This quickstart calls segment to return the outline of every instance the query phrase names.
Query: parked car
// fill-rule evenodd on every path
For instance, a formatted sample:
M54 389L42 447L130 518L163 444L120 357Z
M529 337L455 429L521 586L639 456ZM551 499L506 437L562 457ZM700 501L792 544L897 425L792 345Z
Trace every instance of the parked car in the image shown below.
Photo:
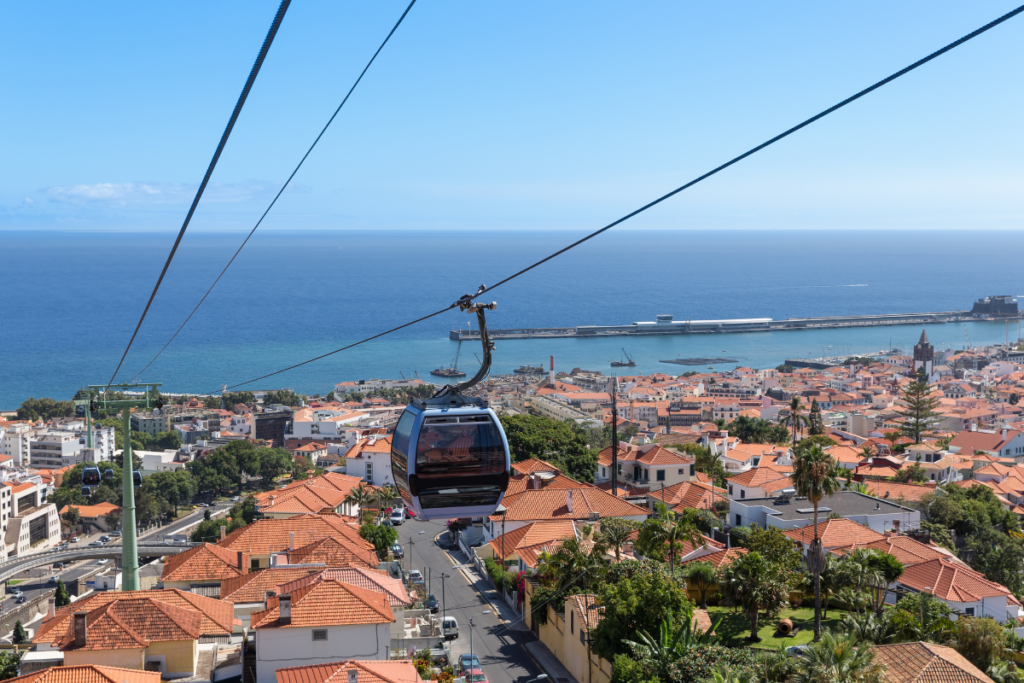
M230 500L233 502L239 502L241 499L241 497L239 496L235 496Z
M116 531L111 531L109 535L113 537L120 537L122 536L122 532L118 530L114 530Z
M55 575L51 575L48 580L49 585L50 584L56 584L58 579Z
M22 595L22 589L16 586L11 589L11 594L16 597Z
M105 544L99 541L95 541L88 544L89 547L101 547Z
M105 565L109 563L110 563L110 559L105 558L98 561L97 565Z
M16 602L18 604L24 603L26 600L26 596L22 595L18 595Z
M392 553L396 559L402 559L404 556L404 550L401 544L397 541L391 545L390 549Z
M442 634L444 638L449 640L458 638L458 634L459 630L456 618L451 616L442 618Z
M79 542L79 538L76 536L75 536L70 539L71 544L72 543L77 543Z
M206 507L216 507L216 503L211 501L211 502L206 503Z
M424 583L424 579L420 570L413 569L408 572L409 583L422 584Z
M103 543L107 543L111 541L111 537L107 535L102 535L99 540Z
M428 610L432 613L437 613L440 608L439 602L433 594L428 594L427 598L423 601L423 607Z
M459 657L458 666L459 675L462 676L464 672L474 668L480 669L481 665L478 657L474 654L464 654Z
M404 521L405 517L403 509L397 508L392 511L389 520L393 525L400 525Z
M468 683L488 683L486 676L480 668L470 668L463 673L463 676Z
M64 569L65 567L65 563L63 562L58 562L53 564L52 569L57 570Z

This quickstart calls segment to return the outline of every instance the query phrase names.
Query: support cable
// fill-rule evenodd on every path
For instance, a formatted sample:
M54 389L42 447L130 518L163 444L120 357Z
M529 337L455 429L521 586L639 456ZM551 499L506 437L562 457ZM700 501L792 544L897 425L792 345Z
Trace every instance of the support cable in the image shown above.
M161 349L149 362L145 367L133 376L133 380L139 376L155 362L188 323L199 309L258 228L283 192L288 186L312 151L361 81L363 77L412 8L417 0L412 0L384 40L373 55L336 109L276 195L228 262L192 311Z
M458 307L466 301L471 301L524 274L657 205L712 176L855 101L1016 16L1024 11L1024 4L904 68L830 107L776 136L618 219L563 248L488 287L481 286L477 292L439 310L412 321L321 355L228 387L233 389L295 369L437 316Z
M113 383L145 319L190 222L239 115L290 4L291 0L282 0L258 55L256 59L213 156L184 221L141 316L122 356L107 386Z

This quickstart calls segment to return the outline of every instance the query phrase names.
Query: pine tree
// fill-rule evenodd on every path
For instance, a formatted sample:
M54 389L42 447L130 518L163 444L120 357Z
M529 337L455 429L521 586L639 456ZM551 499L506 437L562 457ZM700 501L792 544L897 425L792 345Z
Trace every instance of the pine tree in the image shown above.
M55 596L55 606L58 608L66 606L71 603L71 598L66 586L62 580L58 578Z
M903 400L907 405L905 410L896 412L905 418L902 431L907 437L913 438L915 443L921 443L922 435L941 419L939 415L935 410L938 406L938 400L929 396L931 391L927 383L922 381L917 381L907 386L904 391Z
M17 620L13 631L12 642L14 644L23 644L27 642L28 638L27 633L21 621Z
M812 436L821 435L825 433L823 420L820 407L816 399L812 399L812 403L809 416L809 435Z

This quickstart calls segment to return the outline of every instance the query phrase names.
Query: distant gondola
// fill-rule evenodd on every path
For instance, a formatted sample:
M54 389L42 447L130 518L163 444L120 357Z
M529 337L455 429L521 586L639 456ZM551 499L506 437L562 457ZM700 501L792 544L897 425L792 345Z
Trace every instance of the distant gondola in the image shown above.
M91 487L87 486L82 486L81 489L81 494L86 497L87 497L91 496L92 492Z
M111 468L106 468L103 473L103 480L114 480L115 476L114 470Z
M133 482L135 487L141 486L142 480L142 476L140 471L134 469L133 474Z
M99 485L101 476L100 471L97 467L91 466L93 467L84 467L82 475L82 484L89 486Z

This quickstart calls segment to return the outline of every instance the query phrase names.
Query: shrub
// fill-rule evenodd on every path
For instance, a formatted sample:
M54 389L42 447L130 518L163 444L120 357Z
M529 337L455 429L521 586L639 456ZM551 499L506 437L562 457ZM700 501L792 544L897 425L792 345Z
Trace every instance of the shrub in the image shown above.
M729 648L715 644L698 644L687 649L685 656L670 666L668 683L689 683L710 677L713 670L719 663L727 664L733 672L747 672L753 674L758 672L758 665L761 659L756 651L748 648Z

